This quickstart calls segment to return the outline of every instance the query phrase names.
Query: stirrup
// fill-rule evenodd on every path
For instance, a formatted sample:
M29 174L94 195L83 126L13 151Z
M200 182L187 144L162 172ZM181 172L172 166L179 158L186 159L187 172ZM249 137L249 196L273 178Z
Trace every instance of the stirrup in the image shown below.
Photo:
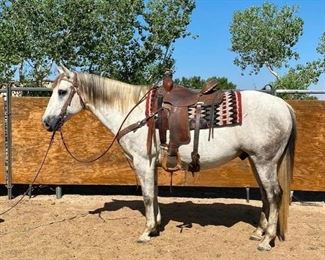
M169 172L173 172L175 171L182 170L182 167L180 157L178 153L177 154L176 156L172 156L168 154L168 147L164 145L161 145L160 148L160 156L159 165L165 170Z

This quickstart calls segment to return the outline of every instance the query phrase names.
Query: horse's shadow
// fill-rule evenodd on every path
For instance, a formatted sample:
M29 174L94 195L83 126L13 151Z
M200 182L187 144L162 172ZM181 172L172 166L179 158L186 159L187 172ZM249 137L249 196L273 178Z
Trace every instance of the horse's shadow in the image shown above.
M161 230L164 230L165 226L171 221L181 222L182 224L176 226L182 229L184 227L191 228L193 223L203 226L212 225L230 227L239 222L244 222L253 226L257 225L259 216L260 208L246 204L226 204L222 203L200 204L193 203L191 200L186 202L159 203L162 217ZM106 211L117 211L124 207L127 207L133 210L137 210L144 215L144 206L142 200L114 200L111 202L105 203L103 207L88 212L91 214L100 214Z

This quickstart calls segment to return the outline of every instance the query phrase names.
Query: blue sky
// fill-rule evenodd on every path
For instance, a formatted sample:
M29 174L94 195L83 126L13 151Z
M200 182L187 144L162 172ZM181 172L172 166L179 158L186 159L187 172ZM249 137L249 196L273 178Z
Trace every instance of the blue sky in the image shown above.
M242 77L240 68L233 64L236 54L230 51L231 46L229 29L232 19L233 13L238 10L243 10L254 5L258 6L262 5L265 1L251 0L196 0L196 8L193 12L191 21L188 30L194 34L200 36L196 39L188 38L178 40L175 44L175 48L174 57L176 62L174 78L187 77L196 75L205 78L212 76L224 76L237 85L237 89L260 89L266 84L274 80L274 78L267 69L263 69L258 75L248 75L249 70L245 71ZM304 0L290 1L268 0L272 3L280 7L284 5L296 5L300 7L296 14L304 20L303 34L294 48L300 55L300 60L290 62L290 65L302 64L308 61L314 60L320 57L316 50L321 35L325 30L325 0ZM321 89L325 90L325 75L322 75L319 82L316 86L311 86L310 89ZM279 74L284 74L286 70L282 69Z

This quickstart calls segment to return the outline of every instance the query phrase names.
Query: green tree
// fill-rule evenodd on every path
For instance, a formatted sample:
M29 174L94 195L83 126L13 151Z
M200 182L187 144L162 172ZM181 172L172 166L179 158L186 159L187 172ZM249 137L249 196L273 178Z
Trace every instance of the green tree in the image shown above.
M191 76L193 77L185 78L187 77L183 77L180 79L176 79L173 81L177 84L185 86L189 88L201 89L205 83L206 81L199 76Z
M283 76L281 76L272 84L275 89L291 89L304 90L308 88L312 84L318 82L319 77L324 71L320 66L318 60L313 62L308 62L304 65L298 65L294 68L290 68L287 74ZM281 94L280 96L285 99L316 99L315 97L305 94Z
M219 88L223 90L233 90L237 88L237 86L226 78L227 77L211 77L206 80L207 81L214 79L218 81L219 83Z
M296 16L297 7L293 6L286 6L279 8L270 3L265 3L260 7L252 7L247 10L235 12L232 23L230 27L232 46L231 50L238 53L238 55L233 62L243 70L250 68L250 74L254 73L257 74L264 66L268 69L276 79L272 84L277 89L307 89L313 83L317 83L319 77L324 71L324 63L321 59L308 62L305 64L300 64L293 68L289 68L287 75L279 75L276 70L284 66L288 68L288 61L293 58L297 60L300 56L293 49L299 38L303 32L303 20ZM308 98L308 95L281 95L285 98L303 99ZM325 37L323 34L322 40L323 44L321 43L318 48L319 53L325 53L324 41Z
M236 85L229 81L227 78L223 77L215 77L217 76L210 77L207 79L203 79L199 76L191 76L193 77L185 78L187 77L183 77L180 79L175 79L175 83L178 84L183 85L190 88L200 89L210 80L217 80L219 83L219 88L223 90L229 90L236 89Z
M323 62L325 62L325 32L324 32L321 37L320 40L319 44L317 48L317 51L321 54L323 55Z
M296 44L303 29L303 20L295 15L297 8L295 7L284 6L283 8L279 9L274 5L270 3L265 3L260 7L252 7L245 10L235 12L230 29L232 35L231 40L232 45L231 50L238 53L239 56L235 58L234 63L239 66L244 70L251 65L251 73L258 73L263 66L266 66L276 78L277 74L273 68L279 68L287 64L291 58L299 59L299 55L291 48Z
M116 79L134 83L146 83L153 80L149 75L161 73L163 67L173 65L172 53L176 39L189 36L186 28L190 21L190 17L195 5L194 0L62 0L0 0L0 63L0 81L9 80L18 75L18 81L23 82L33 81L40 87L53 68L53 64L63 62L66 66L111 77ZM164 58L165 64L160 63Z
M319 59L302 65L299 64L293 68L289 69L287 74L278 77L278 78L273 84L276 89L293 89L304 90L308 88L312 84L316 84L319 80L321 74L325 73L325 32L321 38L319 45L317 49L317 52L324 55L323 59ZM313 96L303 94L282 94L281 97L287 99L317 99Z

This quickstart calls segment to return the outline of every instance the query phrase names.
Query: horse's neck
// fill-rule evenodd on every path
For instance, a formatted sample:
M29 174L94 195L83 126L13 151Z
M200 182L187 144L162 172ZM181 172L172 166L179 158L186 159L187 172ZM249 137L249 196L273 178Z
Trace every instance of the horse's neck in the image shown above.
M88 74L80 74L79 80L83 90L80 92L85 102L86 106L90 110L97 116L99 120L115 134L116 134L121 124L132 107L137 100L146 92L147 88L144 86L137 86L101 77ZM125 122L124 127L144 116L145 104L140 104L129 117L130 119Z
M113 107L111 106L99 107L101 108L91 105L87 106L105 126L112 131L113 134L116 135L122 123L126 116L127 116L128 112L121 112L121 110ZM123 125L122 129L125 127L142 119L145 117L145 105L146 104L142 103L128 116L128 118Z

